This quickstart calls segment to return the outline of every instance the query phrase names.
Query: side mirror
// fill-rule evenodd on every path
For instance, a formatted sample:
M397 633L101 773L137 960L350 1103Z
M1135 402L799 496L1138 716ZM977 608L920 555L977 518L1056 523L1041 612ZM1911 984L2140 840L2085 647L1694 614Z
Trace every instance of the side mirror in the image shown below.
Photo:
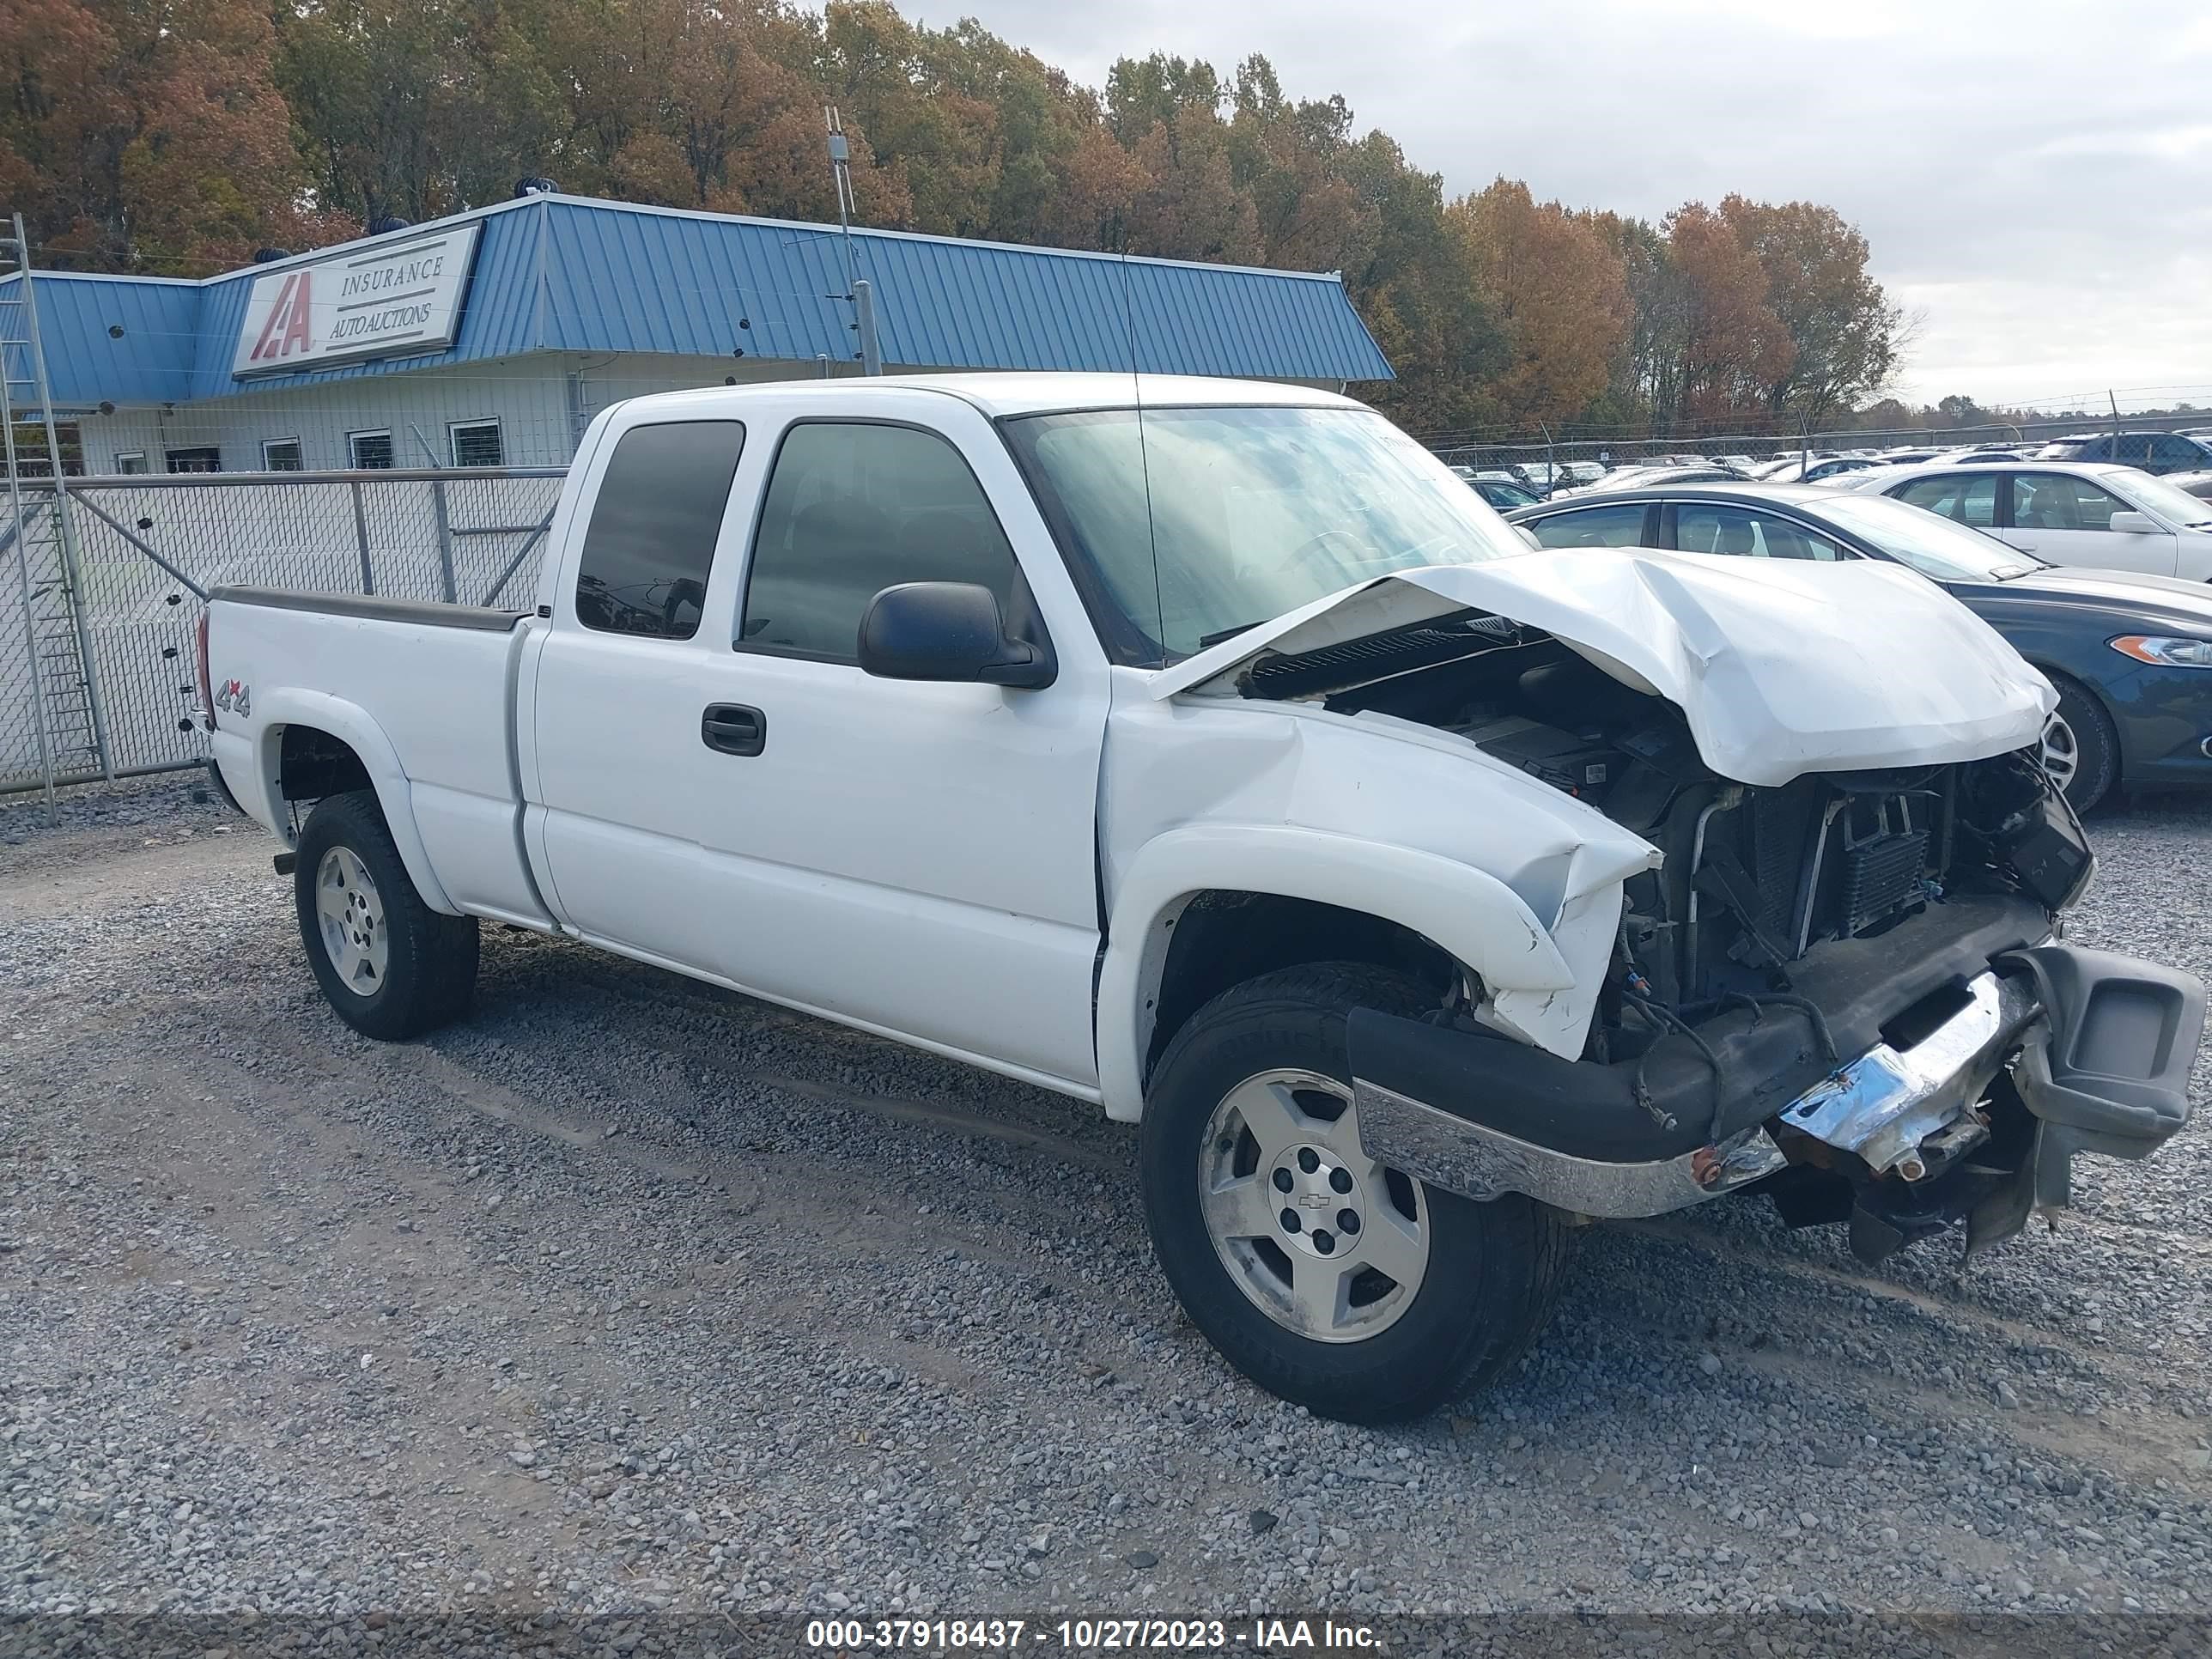
M1050 651L1007 636L995 597L981 584L926 581L896 585L881 590L870 603L860 625L857 650L859 665L870 675L890 679L994 684L1013 689L1043 689L1056 679L1056 664Z
M2160 526L2147 514L2142 512L2124 510L2112 513L2106 527L2113 532L2133 534L2160 533Z

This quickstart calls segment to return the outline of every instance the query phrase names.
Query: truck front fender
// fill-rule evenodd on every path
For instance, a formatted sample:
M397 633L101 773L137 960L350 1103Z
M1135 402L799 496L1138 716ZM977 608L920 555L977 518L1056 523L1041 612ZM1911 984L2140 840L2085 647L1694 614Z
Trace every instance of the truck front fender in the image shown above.
M291 839L280 784L283 727L294 724L317 728L349 744L367 772L402 862L426 905L449 915L461 913L449 899L431 864L414 817L410 786L393 745L373 717L357 704L313 690L288 687L256 694L257 726L253 785L261 810L252 814Z
M1552 935L1520 897L1498 878L1475 867L1431 853L1287 825L1218 824L1177 828L1151 839L1129 860L1116 884L1097 995L1097 1058L1102 1097L1109 1117L1133 1121L1142 1115L1146 1060L1152 1044L1158 995L1176 920L1193 897L1207 890L1246 891L1324 903L1391 921L1426 938L1480 976L1490 989L1536 994L1573 991L1578 980Z

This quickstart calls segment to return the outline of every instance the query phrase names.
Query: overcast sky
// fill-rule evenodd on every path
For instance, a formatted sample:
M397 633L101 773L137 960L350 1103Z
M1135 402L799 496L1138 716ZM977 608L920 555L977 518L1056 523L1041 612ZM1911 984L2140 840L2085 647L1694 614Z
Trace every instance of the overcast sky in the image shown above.
M1127 0L1086 7L1060 0L902 0L903 9L937 26L965 14L1096 86L1116 56L1158 51L1208 58L1224 76L1249 52L1267 55L1291 97L1344 94L1362 126L1380 125L1456 195L1503 173L1524 179L1539 196L1657 217L1683 201L1742 194L1831 204L1870 239L1876 276L1922 322L1894 390L1916 401L1961 391L1989 402L2121 387L2124 408L2161 400L2130 388L2212 387L2212 4L2125 0L1557 0L1547 6L1398 0L1386 6L1333 0Z

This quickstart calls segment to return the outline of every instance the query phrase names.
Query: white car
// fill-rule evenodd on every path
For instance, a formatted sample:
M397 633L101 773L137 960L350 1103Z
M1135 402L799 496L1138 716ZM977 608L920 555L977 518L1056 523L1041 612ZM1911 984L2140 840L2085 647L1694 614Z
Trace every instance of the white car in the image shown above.
M2212 580L2212 502L2136 468L2112 464L2046 462L1982 462L1964 460L1882 472L1873 489L1992 534L2021 550L2057 564L2131 571L2199 581Z
M1816 457L1806 463L1793 458L1764 473L1760 481L1778 483L1838 483L1849 476L1876 469L1876 462L1862 456L1839 455L1823 458Z
M1136 1186L1158 1261L1199 1329L1251 1377L1319 1413L1369 1421L1419 1413L1500 1370L1545 1323L1574 1218L1661 1215L1784 1172L1802 1218L1850 1217L1852 1246L1870 1261L1949 1227L1979 1248L2065 1199L2076 1153L2147 1156L2185 1122L2205 994L2190 976L2057 941L2054 928L2094 872L2087 837L2037 756L2057 694L1994 630L1919 574L1893 564L1531 550L1444 466L1374 410L1317 391L1219 381L1020 374L783 382L641 397L599 414L565 482L531 610L219 587L199 644L213 753L228 788L283 846L307 963L338 1017L372 1038L410 1037L466 1010L483 918L592 945L840 1021L1088 1102L1136 1128Z

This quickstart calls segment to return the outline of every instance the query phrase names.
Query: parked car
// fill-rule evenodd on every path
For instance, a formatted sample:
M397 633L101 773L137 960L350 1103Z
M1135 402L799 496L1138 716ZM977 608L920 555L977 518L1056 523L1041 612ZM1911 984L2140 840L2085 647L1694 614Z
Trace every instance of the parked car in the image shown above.
M1886 474L1879 486L1883 493L1988 532L2016 548L2051 563L2135 571L2203 582L2212 579L2212 503L2133 467L2109 465L1977 462Z
M1025 374L771 383L629 398L596 416L563 486L532 610L218 588L199 645L213 754L229 787L281 843L309 966L338 1018L372 1038L404 1038L459 1015L472 995L481 918L582 941L966 1060L1137 1121L1138 1188L1157 1259L1196 1328L1249 1376L1318 1413L1369 1421L1419 1413L1498 1372L1543 1326L1576 1218L1657 1215L1757 1182L1801 1223L1844 1216L1869 1260L1959 1224L1978 1249L2063 1200L2077 1153L2149 1154L2185 1121L2205 994L2188 975L2056 939L2094 866L2079 823L2035 757L2054 694L1989 627L1910 572L1885 566L1533 551L1437 460L1364 405L1292 386Z
M2058 690L2057 711L2044 740L2045 764L2078 809L2087 811L2116 787L2212 787L2212 589L2172 579L2060 568L1954 520L1864 491L1759 484L1638 490L1513 514L1512 521L1549 545L1638 545L1770 559L1871 559L1903 564L1940 584L1994 627Z
M1747 454L1731 453L1710 458L1718 464L1730 467L1747 475L1756 464L1753 458Z
M1718 463L1700 462L1619 468L1595 484L1556 492L1555 496L1577 497L1592 493L1662 483L1740 480L1746 476L1734 469Z
M1605 463L1589 460L1562 462L1561 470L1569 486L1580 486L1597 483L1604 478L1610 470Z
M1876 464L1869 458L1855 455L1838 455L1803 462L1793 459L1763 474L1763 481L1777 483L1818 483L1840 479L1845 476L1874 469Z
M1479 477L1470 481L1471 487L1494 509L1503 512L1539 502L1545 498L1524 485L1503 477Z
M2115 463L2137 468L2154 475L2212 470L2212 447L2203 440L2173 432L2083 433L2051 441L2034 452L2032 459L2085 463Z
M2212 499L2212 470L2166 474L2165 483L2201 499Z
M1505 471L1477 469L1455 464L1449 469L1492 507L1501 512L1533 504L1543 499Z
M1529 461L1516 464L1510 470L1517 481L1540 498L1547 497L1566 482L1564 468L1549 462Z

